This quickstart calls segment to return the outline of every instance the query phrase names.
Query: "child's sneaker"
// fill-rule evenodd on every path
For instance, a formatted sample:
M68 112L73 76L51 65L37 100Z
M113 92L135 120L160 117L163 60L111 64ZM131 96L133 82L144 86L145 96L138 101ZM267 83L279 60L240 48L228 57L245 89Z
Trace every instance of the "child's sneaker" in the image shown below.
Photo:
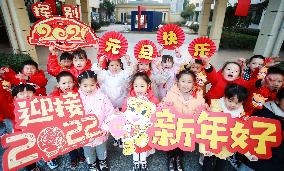
M199 164L202 165L203 165L204 157L205 156L201 153L199 157Z
M109 170L108 167L106 160L99 160L99 164L98 162L99 166L99 170L102 171L108 171Z
M141 161L141 170L139 171L148 171L147 162L148 161Z
M133 161L134 166L133 167L133 171L140 171L140 166L139 161Z
M237 160L235 155L233 155L227 158L227 159L233 167L234 167L237 171L239 167L241 163L239 163L241 162Z
M56 160L51 160L47 162L47 164L50 169L54 169L58 167L58 162L57 164Z
M113 141L113 145L115 146L119 146L117 145L119 144L117 139L114 139Z
M73 171L74 170L76 169L78 164L77 165L77 160L75 160L71 161L71 163L70 167Z
M183 171L184 170L182 164L181 160L179 156L177 156L176 161L176 167L178 171Z
M89 171L99 171L97 167L96 161L95 163L91 164L89 164Z
M118 139L118 144L119 148L123 148L123 144L122 139Z
M169 164L168 162L169 166L168 164L169 168L169 171L175 171L175 167L176 163L175 165L176 161L174 157L171 157L169 160Z
M78 158L78 162L81 164L85 162L86 158L81 156L79 157Z

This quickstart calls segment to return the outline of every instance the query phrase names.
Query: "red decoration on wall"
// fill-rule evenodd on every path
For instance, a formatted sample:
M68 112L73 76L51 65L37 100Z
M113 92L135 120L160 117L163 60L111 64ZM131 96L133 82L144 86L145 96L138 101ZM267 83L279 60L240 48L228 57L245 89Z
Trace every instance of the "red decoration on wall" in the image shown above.
M174 24L166 24L158 30L157 35L157 39L158 43L166 49L173 50L181 46L182 46L183 43L185 39L185 35L183 30L178 26Z
M57 11L56 4L56 0L45 0L44 2L49 4L50 5L50 9L51 9L53 15L57 15L58 14Z
M143 63L150 63L157 55L158 54L157 49L155 45L152 41L148 40L141 40L135 45L134 50L134 55L137 59L139 61Z
M214 54L216 50L216 47L214 42L210 39L206 37L200 37L195 39L189 44L188 49L189 52L192 57L199 59L205 56L210 57L212 57Z
M103 35L100 39L99 44L99 51L100 55L105 55L107 59L111 60L115 60L120 58L126 54L128 47L128 43L126 39L121 33L112 31L113 32L108 32Z
M250 0L238 0L238 2L235 12L235 16L248 16L249 9L250 7L250 2L251 4Z

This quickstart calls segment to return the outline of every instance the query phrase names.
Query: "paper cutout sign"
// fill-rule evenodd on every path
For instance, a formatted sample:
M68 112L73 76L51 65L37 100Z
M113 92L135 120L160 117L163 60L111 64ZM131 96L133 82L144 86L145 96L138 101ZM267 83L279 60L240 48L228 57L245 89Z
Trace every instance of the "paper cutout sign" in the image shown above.
M158 43L166 49L171 50L173 50L181 46L183 43L185 39L185 35L183 30L178 25L172 24L166 24L158 30L157 35L157 39Z
M117 116L110 121L110 133L116 138L121 138L123 143L123 155L130 155L134 153L138 148L147 148L148 143L149 139L148 135L146 132L148 128L152 125L150 121L151 116L156 110L156 106L146 98L139 98L131 97L127 99L127 110L122 114Z
M115 60L120 58L126 54L128 47L128 43L124 36L121 33L112 31L113 32L108 32L104 34L101 38L99 42L99 51L101 55L105 55L107 59L111 60Z
M52 16L52 12L49 5L46 3L38 2L32 5L33 12L35 16L42 19L37 22L33 25L31 29L30 34L27 38L28 42L32 45L40 45L49 47L52 44L54 44L56 48L62 51L73 51L79 48L87 47L91 47L98 44L99 39L90 27L78 20L80 17L79 8L75 6L65 5L62 6L64 16Z
M189 43L188 50L191 56L195 58L200 59L205 56L209 57L209 58L213 56L216 50L216 46L214 42L210 39L206 37L201 37L194 39L190 44Z
M248 152L251 154L256 156L260 159L268 159L272 156L271 148L279 146L282 140L281 136L282 132L281 125L279 121L267 118L255 117L251 117L247 120L243 120L239 118L231 118L229 114L218 112L208 112L202 111L200 115L186 114L178 114L173 108L169 107L166 108L158 107L155 115L152 115L151 121L154 125L148 129L148 134L150 138L149 145L153 148L160 150L168 151L178 147L184 151L193 151L195 148L195 143L199 143L202 147L201 152L206 152L208 151L213 153L218 157L227 157L231 155L231 153L238 152L244 154Z
M85 115L80 97L78 93L73 93L69 92L59 97L41 96L26 100L19 100L15 102L15 110L16 128L23 130L21 131L3 136L1 140L3 146L8 149L4 152L3 159L3 170L16 170L40 160L42 158L46 161L48 161L60 155L61 155L85 145L91 140L101 135L102 131L98 127L98 118L94 115Z
M149 63L156 57L157 57L158 51L157 53L157 49L155 45L152 41L148 40L141 40L135 45L134 50L134 55L139 62L148 64Z

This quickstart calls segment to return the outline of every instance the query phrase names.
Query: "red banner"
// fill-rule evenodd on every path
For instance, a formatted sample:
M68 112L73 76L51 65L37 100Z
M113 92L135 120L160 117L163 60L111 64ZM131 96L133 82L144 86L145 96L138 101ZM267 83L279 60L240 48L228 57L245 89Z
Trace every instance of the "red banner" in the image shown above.
M3 159L3 170L16 170L33 163L43 158L46 162L58 156L85 145L91 140L97 137L102 133L98 127L98 118L94 115L85 115L80 97L78 93L73 93L69 92L59 97L53 97L49 96L41 97L37 97L27 100L19 100L15 102L15 106L16 128L21 129L22 131L7 135L4 136L1 140L3 146L8 149L4 152Z
M105 55L109 60L115 60L120 58L126 54L128 47L128 43L124 36L121 33L112 31L113 32L108 32L104 34L101 38L99 42L99 51L101 55Z
M152 41L148 40L141 40L135 45L134 50L134 55L138 61L139 61L143 63L150 63L157 55L158 54L157 49L155 45Z
M249 9L250 7L250 2L251 4L250 0L238 0L238 1L235 13L236 16L248 16Z
M199 59L205 56L209 57L209 58L213 56L216 50L216 46L214 42L210 39L206 37L200 37L195 39L189 44L188 49L189 52L192 57Z
M224 156L227 157L231 155L235 152L239 152L243 154L248 152L252 155L254 155L260 159L268 159L272 156L271 148L279 146L282 140L281 136L282 132L281 125L279 121L267 118L255 117L251 117L247 120L243 120L239 118L232 119L229 114L218 112L208 112L202 111L200 115L186 114L179 114L171 108L163 108L159 107L155 115L152 115L151 122L152 120L153 126L148 130L149 140L149 145L153 148L160 150L168 151L177 148L177 147L185 151L194 151L195 147L195 143L200 143L200 152L206 152L208 151L213 153L218 157Z
M181 46L183 43L185 39L185 35L183 29L178 26L174 24L166 24L158 30L157 35L157 39L158 43L166 49L173 50Z

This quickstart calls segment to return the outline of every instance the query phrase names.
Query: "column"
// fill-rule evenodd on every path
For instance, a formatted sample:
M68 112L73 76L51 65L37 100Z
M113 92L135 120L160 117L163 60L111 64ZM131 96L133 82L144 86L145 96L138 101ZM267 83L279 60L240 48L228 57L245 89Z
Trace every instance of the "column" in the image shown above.
M216 45L216 49L218 50L219 49L219 45L222 32L223 25L226 11L227 3L228 0L216 0L215 6L214 9L212 24L210 32L210 38L214 41Z
M81 11L82 21L86 24L90 26L91 24L91 15L90 11L89 0L80 0L81 6Z
M38 61L38 59L35 47L34 45L30 45L27 41L27 37L29 36L30 32L30 21L28 15L27 9L23 0L6 0L10 13L12 20L13 26L19 47L20 52L29 54L37 63Z
M272 55L274 56L278 56L280 49L281 46L283 42L284 36L283 32L284 28L283 19L284 21L284 0L279 0L275 1L269 1L269 3L265 13L261 29L255 46L254 53L254 54L261 55L268 57Z
M65 0L65 4L68 5L77 5L76 0Z
M200 21L198 33L199 36L207 36L207 33L209 20L211 8L211 0L204 0L202 4L202 10L199 18L201 19Z

